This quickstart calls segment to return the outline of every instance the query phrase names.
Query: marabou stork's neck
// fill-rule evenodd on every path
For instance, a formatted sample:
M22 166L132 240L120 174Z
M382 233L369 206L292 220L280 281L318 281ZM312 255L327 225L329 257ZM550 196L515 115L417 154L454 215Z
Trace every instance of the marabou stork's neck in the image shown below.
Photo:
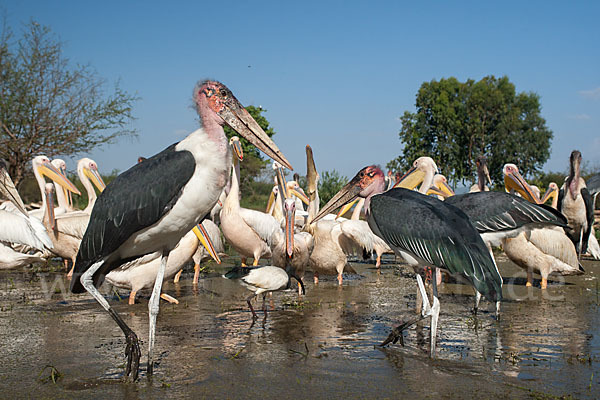
M226 153L230 151L227 139L223 129L224 120L210 108L206 102L197 102L197 111L199 115L202 127L205 134L213 141L218 144L220 150Z
M579 191L580 171L580 160L575 157L571 156L570 165L570 172L566 182L566 185L574 201L575 200Z
M481 165L478 168L478 187L480 192L486 191L485 190L485 174L483 170L483 166L482 168Z

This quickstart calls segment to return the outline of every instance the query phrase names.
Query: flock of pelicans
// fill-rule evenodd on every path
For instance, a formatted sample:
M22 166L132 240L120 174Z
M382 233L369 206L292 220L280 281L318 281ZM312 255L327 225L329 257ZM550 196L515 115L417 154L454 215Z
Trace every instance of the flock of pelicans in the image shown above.
M482 295L496 304L497 316L502 298L502 279L491 248L499 245L513 262L527 270L527 285L531 287L533 270L541 274L541 290L546 289L549 274L583 274L579 259L586 252L600 260L600 249L593 233L593 206L600 184L589 182L589 191L580 175L581 153L573 150L570 160L570 173L560 190L553 182L543 196L525 181L514 163L504 166L505 192L490 192L485 182L490 180L485 157L477 158L478 182L468 194L455 195L431 158L421 156L404 176L393 179L376 166L365 167L323 207L319 210L318 177L311 148L307 146L307 189L303 190L296 181L285 182L283 167L293 169L283 154L224 85L214 81L202 81L194 88L194 100L203 126L176 144L128 169L106 187L93 160L79 160L77 173L88 194L89 204L84 210L72 210L71 193L80 193L66 177L64 161L40 156L33 158L33 170L42 195L42 208L28 213L4 166L0 164L0 190L9 200L0 206L0 268L18 267L58 256L70 263L71 292L89 292L120 326L126 338L127 375L137 379L141 353L137 337L97 289L105 279L115 286L130 289L130 305L140 289L153 287L149 307L148 375L152 375L156 320L160 297L174 302L178 301L160 291L164 279L174 276L177 281L184 265L192 258L195 264L194 285L198 282L200 261L209 256L218 261L223 248L222 236L242 257L242 266L234 268L223 276L238 280L254 292L247 300L254 319L258 318L250 302L255 295L263 294L263 308L266 319L265 293L290 287L290 278L297 279L299 293L304 293L303 277L308 266L313 272L316 285L320 274L336 275L340 286L344 270L351 270L348 259L349 254L376 253L378 269L383 253L396 253L416 269L421 316L394 329L382 345L402 339L402 331L420 319L431 317L431 357L435 356L436 330L440 306L437 287L443 271L471 285L476 289L475 310ZM237 137L227 141L223 128L225 123L275 161L276 182L266 213L240 207L240 164L244 157ZM431 303L420 273L430 268L432 296ZM271 266L258 266L260 258L271 258ZM354 206L351 219L340 217ZM253 258L253 266L245 266L248 258ZM359 219L363 210L367 220ZM341 207L338 215L330 213ZM101 193L97 198L94 185ZM544 205L551 198L552 206Z

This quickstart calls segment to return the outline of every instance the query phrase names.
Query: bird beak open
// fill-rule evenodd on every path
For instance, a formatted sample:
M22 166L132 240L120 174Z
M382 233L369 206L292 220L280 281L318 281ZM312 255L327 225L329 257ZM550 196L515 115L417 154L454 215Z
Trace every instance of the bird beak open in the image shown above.
M343 206L337 214L336 217L336 219L342 216L348 212L358 201L358 198L357 198Z
M508 192L513 191L517 192L527 200L533 203L537 204L541 203L539 197L533 192L528 184L524 179L521 174L517 171L512 171L504 176L505 187Z
M103 180L96 167L89 168L85 167L84 166L83 171L84 175L88 177L90 180L98 189L101 192L105 189L106 185Z
M212 243L208 234L202 225L203 224L197 224L192 230L212 258L220 265L221 261Z
M0 192L13 203L22 214L28 218L29 216L24 205L20 196L9 174L3 161L0 161Z
M42 175L46 176L66 189L81 196L81 193L69 179L65 176L55 167L49 162L45 162L38 166L38 172Z
M311 224L317 221L323 217L327 214L341 206L352 201L357 198L362 190L360 172L356 176L337 193L333 196L329 202L322 208L317 216L310 222Z
M234 136L231 140L231 145L234 153L238 159L239 161L243 161L244 156L243 151L241 144L241 143L238 137Z
M549 199L558 196L558 192L556 188L550 187L545 193L542 199L541 200L541 204L545 204L548 200Z
M243 107L232 94L224 100L224 107L218 113L223 120L233 129L259 149L273 159L279 162L291 170L293 170L291 165L270 137L264 131L247 111Z
M429 194L433 194L441 196L445 198L447 198L455 195L455 193L451 187L446 183L448 182L441 182L436 185L431 187L427 193L429 196Z
M425 177L425 173L413 166L409 171L404 174L392 188L396 188L400 187L412 190L416 187L421 183L422 183Z

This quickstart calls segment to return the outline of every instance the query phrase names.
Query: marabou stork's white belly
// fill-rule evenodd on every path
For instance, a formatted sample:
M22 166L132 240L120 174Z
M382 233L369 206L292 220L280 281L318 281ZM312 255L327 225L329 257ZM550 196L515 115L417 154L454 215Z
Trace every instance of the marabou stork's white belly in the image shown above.
M194 156L196 164L193 175L183 188L182 193L170 210L160 218L158 222L134 234L124 243L120 247L118 252L121 258L133 257L162 249L166 251L173 249L180 239L208 214L217 202L220 195L230 176L231 154L229 147L222 147L209 139L190 135L176 146L176 150L189 150Z

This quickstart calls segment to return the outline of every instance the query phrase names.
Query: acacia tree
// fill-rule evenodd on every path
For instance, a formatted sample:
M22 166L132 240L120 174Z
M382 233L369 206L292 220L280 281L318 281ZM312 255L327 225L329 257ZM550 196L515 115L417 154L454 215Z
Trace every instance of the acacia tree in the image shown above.
M33 157L42 154L52 157L58 155L69 156L90 151L100 145L115 142L120 136L135 135L135 131L127 128L132 119L132 105L138 98L120 89L117 83L110 94L105 94L105 83L89 65L73 65L63 55L61 42L56 39L49 28L32 21L25 28L21 38L15 42L9 26L3 25L0 36L0 156L9 163L9 172L16 184L22 181Z
M455 77L423 83L416 97L416 113L405 112L401 118L402 126L399 136L404 145L402 155L388 163L387 167L394 171L405 171L418 156L430 156L444 169L443 173L453 182L475 179L476 167L474 161L478 155L486 155L491 177L497 182L501 181L502 167L507 162L514 162L525 175L538 171L548 158L552 133L545 125L545 120L540 116L541 108L538 95L534 93L516 93L514 85L505 76L499 79L489 75L476 83L473 79L461 84Z

